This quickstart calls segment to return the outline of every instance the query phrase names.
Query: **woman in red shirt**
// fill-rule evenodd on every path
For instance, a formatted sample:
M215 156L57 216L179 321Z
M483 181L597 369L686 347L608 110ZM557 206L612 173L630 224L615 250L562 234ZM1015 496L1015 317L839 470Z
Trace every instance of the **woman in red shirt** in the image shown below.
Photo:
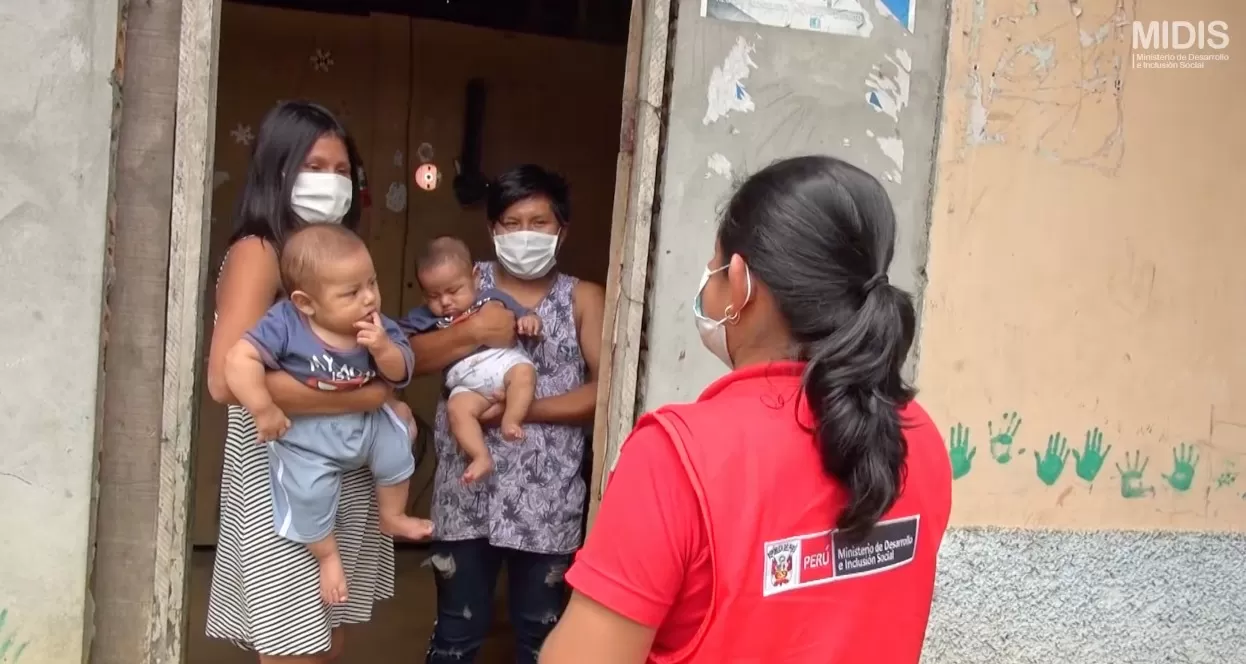
M696 403L665 407L641 418L624 447L593 528L566 579L575 590L568 609L541 652L541 664L739 663L794 664L917 664L933 595L936 558L950 512L951 474L942 439L901 375L916 330L911 297L886 281L897 233L894 211L882 184L864 171L831 157L811 156L779 161L749 178L734 195L719 225L714 256L707 266L693 307L702 342L733 371L707 388Z

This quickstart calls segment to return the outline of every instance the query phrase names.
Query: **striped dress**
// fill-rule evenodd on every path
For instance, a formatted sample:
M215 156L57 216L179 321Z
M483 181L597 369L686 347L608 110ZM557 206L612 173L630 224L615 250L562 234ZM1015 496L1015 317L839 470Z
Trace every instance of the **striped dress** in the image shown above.
M373 479L366 468L344 474L334 530L347 578L349 602L330 608L320 600L318 565L305 546L279 537L274 531L267 451L258 443L254 420L243 407L229 406L220 499L220 524L205 629L209 637L227 639L242 647L265 655L280 656L314 655L330 650L332 629L344 624L370 621L373 602L393 596L395 571L393 541L380 533Z

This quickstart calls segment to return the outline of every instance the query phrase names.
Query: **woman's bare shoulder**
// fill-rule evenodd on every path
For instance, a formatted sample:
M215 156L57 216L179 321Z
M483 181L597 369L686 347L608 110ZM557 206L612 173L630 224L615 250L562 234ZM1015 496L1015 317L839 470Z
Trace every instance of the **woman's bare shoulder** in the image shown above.
M572 291L573 301L577 308L583 308L588 310L601 309L604 305L605 290L603 286L595 282L589 281L582 279L577 279Z
M280 280L277 253L271 242L257 236L248 236L238 240L229 247L223 260L217 283L218 296L224 292L237 292L239 288L248 291L255 289L275 292L279 287Z
M254 276L257 273L275 273L278 267L278 259L276 251L272 243L258 236L247 236L236 241L227 249L221 263L219 279L223 281L230 275L242 273Z

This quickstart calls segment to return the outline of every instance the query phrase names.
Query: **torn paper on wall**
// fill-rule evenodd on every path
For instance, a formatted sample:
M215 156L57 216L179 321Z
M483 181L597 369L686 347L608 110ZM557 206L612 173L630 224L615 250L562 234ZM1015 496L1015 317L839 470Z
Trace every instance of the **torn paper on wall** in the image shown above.
M894 72L884 72L882 67L876 65L867 80L867 87L871 90L867 94L867 101L878 111L890 116L893 121L898 121L899 112L908 105L910 93L910 76L912 65L911 56L903 49L896 49L895 57L885 56Z
M858 0L701 0L701 16L722 20L849 36L869 37L873 28L872 20Z
M870 130L866 130L866 135L876 141L884 155L888 157L896 168L882 172L882 178L890 182L901 183L904 163L904 145L899 136L879 136Z
M895 19L909 31L910 33L914 31L916 7L916 0L875 0L875 5L880 14L885 15L889 15Z
M730 180L732 176L732 164L725 156L720 153L714 153L707 158L707 168L709 172L707 172L705 178L709 179L715 174L724 178Z
M744 80L748 78L751 69L757 68L750 55L756 48L742 37L738 37L721 66L715 67L711 74L707 90L707 110L702 123L709 125L732 112L751 112L756 106L743 85Z

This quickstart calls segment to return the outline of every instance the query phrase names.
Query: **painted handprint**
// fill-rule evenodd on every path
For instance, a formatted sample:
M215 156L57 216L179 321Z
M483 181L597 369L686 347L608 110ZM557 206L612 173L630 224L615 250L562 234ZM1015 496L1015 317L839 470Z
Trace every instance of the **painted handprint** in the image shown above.
M1149 458L1141 458L1141 451L1135 451L1132 458L1127 451L1125 458L1125 468L1118 463L1114 465L1120 474L1120 491L1123 498L1134 499L1149 495L1153 496L1155 492L1154 487L1143 484L1143 474L1149 462Z
M1232 487L1236 483L1239 474L1236 469L1232 461L1226 463L1225 467L1216 479L1216 490Z
M1181 443L1179 447L1173 447L1173 471L1169 474L1161 474L1162 478L1175 490L1179 492L1188 491L1193 481L1195 469L1199 459L1195 446Z
M976 447L969 447L969 429L959 423L950 430L949 441L949 455L951 463L953 479L959 479L969 473L976 451Z
M1036 473L1040 480L1049 486L1054 485L1060 476L1066 464L1069 454L1067 447L1067 439L1058 432L1049 436L1046 451L1041 455L1035 450L1034 455L1036 463Z
M1102 433L1097 427L1087 431L1083 448L1081 452L1075 449L1071 451L1075 461L1075 469L1078 476L1088 482L1092 482L1099 473L1111 449L1110 444L1104 449Z
M991 455L999 464L1007 464L1016 456L1022 454L1025 450L1014 450L1015 438L1022 421L1016 412L1012 412L1003 414L1002 421L1002 429L996 433L993 422L988 421L988 431Z
M9 664L16 664L20 659L28 644L27 640L19 642L16 633L10 630L6 636L5 625L8 615L7 609L0 609L0 663Z

